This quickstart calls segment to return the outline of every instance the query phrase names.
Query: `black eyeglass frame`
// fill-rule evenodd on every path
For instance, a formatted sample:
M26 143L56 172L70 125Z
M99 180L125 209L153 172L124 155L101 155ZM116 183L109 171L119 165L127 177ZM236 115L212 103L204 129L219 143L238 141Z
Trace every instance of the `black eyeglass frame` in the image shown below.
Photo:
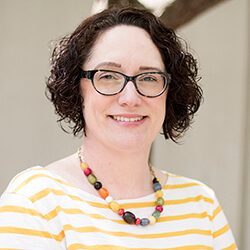
M99 69L93 70L89 70L85 71L81 69L80 76L80 78L85 78L91 80L91 82L95 90L100 94L106 96L111 96L116 95L122 92L126 86L129 81L132 81L134 85L137 92L141 95L145 97L152 98L158 97L158 96L162 95L169 85L169 83L171 80L171 75L167 73L157 71L151 72L145 72L138 74L134 76L128 76L124 74L121 72L110 70ZM94 83L94 76L97 72L110 72L117 73L123 76L124 78L124 82L123 86L118 92L111 94L105 94L99 91L96 87ZM155 73L159 74L163 76L164 76L164 87L160 93L154 96L149 96L142 93L140 91L137 86L136 79L139 76L146 74L155 74Z

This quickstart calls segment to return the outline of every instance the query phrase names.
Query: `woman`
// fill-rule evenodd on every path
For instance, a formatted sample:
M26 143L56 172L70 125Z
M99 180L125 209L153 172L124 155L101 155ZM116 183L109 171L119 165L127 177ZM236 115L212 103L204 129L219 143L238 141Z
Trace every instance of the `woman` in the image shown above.
M63 38L53 52L51 74L47 83L48 95L60 117L59 121L68 121L74 135L84 132L82 145L75 154L44 167L33 167L21 173L14 178L1 198L0 219L0 248L9 249L168 249L237 249L225 216L212 190L200 182L168 173L151 166L149 160L151 146L157 134L162 130L165 137L176 141L188 128L195 112L198 110L203 93L197 83L197 65L192 55L186 52L174 32L166 27L153 15L147 11L130 8L106 10L83 21L71 35Z

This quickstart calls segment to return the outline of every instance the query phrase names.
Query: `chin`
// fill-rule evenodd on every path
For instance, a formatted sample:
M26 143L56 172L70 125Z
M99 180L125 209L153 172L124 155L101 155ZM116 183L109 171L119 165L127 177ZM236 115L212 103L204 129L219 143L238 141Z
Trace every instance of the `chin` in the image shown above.
M152 142L148 140L146 140L145 136L131 136L122 136L118 138L113 139L112 145L116 148L115 149L127 151L140 151L146 149L151 146Z

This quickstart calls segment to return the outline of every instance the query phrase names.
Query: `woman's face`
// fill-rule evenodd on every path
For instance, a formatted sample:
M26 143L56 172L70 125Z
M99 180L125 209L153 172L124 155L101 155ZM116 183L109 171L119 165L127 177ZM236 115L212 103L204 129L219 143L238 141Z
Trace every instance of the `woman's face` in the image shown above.
M142 96L137 92L133 83L129 81L121 93L113 96L105 96L97 93L91 83L91 80L83 78L81 81L81 90L84 100L84 105L83 112L86 123L86 128L87 140L116 149L137 151L150 146L161 128L164 120L165 114L166 90L161 96L154 98L149 98ZM155 71L165 71L164 65L160 54L147 32L140 28L133 26L122 25L111 28L100 35L92 49L92 52L89 58L83 66L84 70L102 69L118 71L130 76L144 72Z

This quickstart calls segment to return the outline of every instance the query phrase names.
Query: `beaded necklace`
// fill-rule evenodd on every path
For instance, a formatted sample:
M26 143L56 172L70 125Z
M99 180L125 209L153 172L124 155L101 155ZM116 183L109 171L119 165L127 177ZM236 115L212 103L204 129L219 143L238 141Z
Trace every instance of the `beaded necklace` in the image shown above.
M93 173L93 172L86 162L83 161L81 153L81 148L79 148L78 151L78 155L80 162L80 166L89 183L94 186L94 187L98 192L101 198L102 197L106 201L111 209L120 216L121 216L126 223L131 224L137 225L146 226L150 224L155 224L156 222L159 218L163 209L164 202L163 195L162 187L155 175L151 165L149 166L152 177L152 183L156 198L155 205L155 209L151 216L147 218L141 218L136 217L133 213L129 211L125 211L125 209L120 206L110 195L108 190L104 187L103 187L101 182L97 180L97 178Z

